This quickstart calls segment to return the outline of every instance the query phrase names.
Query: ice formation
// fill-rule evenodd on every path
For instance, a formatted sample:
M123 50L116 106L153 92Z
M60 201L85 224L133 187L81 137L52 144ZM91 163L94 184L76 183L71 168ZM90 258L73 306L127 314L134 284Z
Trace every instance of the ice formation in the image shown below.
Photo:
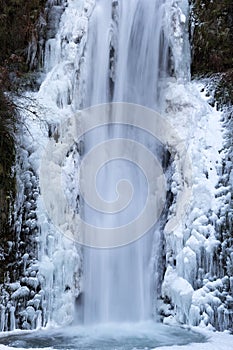
M133 102L156 108L177 132L186 145L192 165L192 195L178 225L172 230L165 230L167 221L163 222L164 231L160 236L161 241L159 247L154 243L150 265L150 276L145 276L146 270L134 269L133 286L139 290L141 296L134 299L138 302L148 318L150 307L143 298L162 298L158 312L163 315L165 324L175 320L192 325L213 326L221 331L232 325L233 285L232 269L233 261L228 233L232 215L230 209L232 173L228 153L230 148L228 136L224 128L227 124L227 112L219 112L210 97L206 97L208 81L190 81L189 67L190 63L187 22L188 18L188 1L165 0L161 6L155 1L155 8L149 1L147 9L140 0L130 3L122 1L95 0L65 1L47 1L47 27L46 42L38 44L33 40L30 46L28 60L33 68L43 56L44 69L40 76L42 82L38 92L28 92L25 100L20 102L30 110L26 115L25 120L28 130L24 129L20 142L20 163L18 167L18 190L16 230L30 240L31 252L27 248L20 256L21 276L15 276L14 280L6 279L0 306L0 331L17 328L32 329L51 323L66 324L79 320L83 304L82 295L86 290L90 304L86 316L89 322L95 306L92 302L92 293L99 301L104 292L101 285L101 279L85 280L83 273L90 273L91 262L95 261L95 274L102 268L95 253L90 254L61 233L48 218L39 188L39 171L41 158L49 137L59 142L59 128L63 121L78 110L91 105L112 100ZM129 22L132 27L138 10L135 4L141 4L142 12L151 32L144 32L144 38L137 38L145 51L137 51L142 63L135 66L134 57L129 55L132 70L127 68L124 43L130 44ZM63 169L63 183L70 203L74 203L79 195L76 170L79 164L80 149L71 149ZM172 219L177 210L177 199L186 181L179 172L177 155L173 154L169 166L170 201L166 219ZM163 57L148 52L152 46L159 51L159 39L162 31L163 41ZM138 91L128 91L125 83L127 79L138 86ZM97 321L108 321L108 310L100 314L101 304ZM144 78L137 79L133 69L142 69L146 71ZM148 295L144 290L149 287L151 276L157 281ZM113 295L117 282L112 277L108 276ZM127 260L123 254L117 257L122 260L122 270ZM103 257L102 264L110 261L113 266L116 262ZM40 18L40 25L46 27L46 19ZM86 264L83 272L83 259L86 253ZM152 15L159 16L155 24ZM125 284L128 277L122 272ZM58 206L54 215L60 215ZM140 243L136 252L140 256ZM133 252L129 250L129 256L133 258ZM149 59L147 70L144 65ZM152 66L156 66L152 75ZM132 290L132 299L136 295ZM118 303L115 296L112 301ZM134 35L139 33L134 28Z

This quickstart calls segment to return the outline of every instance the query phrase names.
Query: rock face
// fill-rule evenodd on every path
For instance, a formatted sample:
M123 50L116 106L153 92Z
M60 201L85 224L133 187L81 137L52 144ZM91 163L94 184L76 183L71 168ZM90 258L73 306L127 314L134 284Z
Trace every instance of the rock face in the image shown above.
M223 1L215 0L211 1L207 0L192 0L191 5L192 10L191 23L192 49L193 54L192 69L193 74L201 75L199 74L222 72L232 68L233 64L232 48L233 42L233 5L232 0L221 0Z

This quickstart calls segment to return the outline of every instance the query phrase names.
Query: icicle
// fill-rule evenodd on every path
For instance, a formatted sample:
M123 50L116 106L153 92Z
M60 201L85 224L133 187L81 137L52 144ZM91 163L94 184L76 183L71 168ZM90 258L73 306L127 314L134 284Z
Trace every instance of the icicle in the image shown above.
M5 307L2 305L0 305L0 330L1 332L5 330Z
M14 306L10 306L10 331L16 330L15 329L15 308Z

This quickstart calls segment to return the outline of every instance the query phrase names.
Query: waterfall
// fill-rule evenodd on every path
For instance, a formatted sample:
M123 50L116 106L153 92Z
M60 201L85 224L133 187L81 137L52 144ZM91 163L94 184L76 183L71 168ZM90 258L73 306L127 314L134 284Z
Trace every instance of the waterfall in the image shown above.
M221 84L227 75L190 81L190 60L188 22L189 0L48 0L37 26L39 33L33 37L28 53L28 62L31 68L43 62L43 70L32 75L32 91L25 91L21 97L17 96L14 101L21 113L22 121L18 135L18 155L16 167L18 192L14 207L15 241L7 241L7 251L3 251L2 259L9 268L1 285L0 312L0 330L33 329L49 325L69 325L68 333L73 335L77 330L84 342L93 341L98 330L111 333L105 344L112 343L116 331L123 335L121 342L125 343L124 330L131 337L136 347L146 346L149 333L157 334L160 326L147 320L160 315L165 324L184 323L192 325L213 326L218 330L230 329L232 322L232 251L230 244L232 175L231 156L231 106L226 107L217 95L226 89ZM4 259L5 254L17 257L12 265ZM166 343L176 343L170 333L168 340L166 327ZM218 111L219 105L224 107L224 112Z
M101 103L112 102L131 102L158 109L159 89L159 78L167 74L168 62L168 51L169 43L163 31L163 22L165 18L165 4L160 1L147 1L141 0L129 2L102 0L97 1L90 19L85 57L85 63L86 67L84 80L85 84L84 93L79 108L91 106ZM83 323L121 321L141 321L152 317L153 303L152 283L151 279L152 271L150 260L152 251L153 239L159 242L160 238L159 230L152 229L146 236L131 244L113 249L84 248L83 317ZM128 166L123 162L115 160L115 164L110 164L101 174L101 179L99 183L99 190L103 197L109 200L114 200L114 192L118 179L129 178L137 192L134 199L135 203L127 212L129 217L135 215L144 202L146 185L139 173L132 167ZM132 133L124 126L117 128L110 126L105 132L104 139L115 138L132 138ZM118 224L121 218L118 214L110 216L99 215L96 219L96 226L102 226L106 224L106 220L111 227ZM140 131L134 130L134 138L145 145L147 135L143 135ZM90 212L84 207L84 218L88 221L97 213ZM94 141L89 138L85 142L85 148L90 149L89 143ZM91 138L95 140L100 131L98 130ZM151 149L156 152L156 146L152 141ZM159 254L157 248L155 254Z
M182 1L183 10L177 5L177 1L144 0L124 1L94 0L78 1L66 1L57 34L46 42L45 59L46 77L37 96L38 101L48 108L46 119L49 125L49 133L55 146L66 143L67 126L62 128L62 122L67 118L86 108L103 103L121 102L141 105L159 111L161 107L161 96L163 92L163 81L172 75L183 81L189 78L188 61L189 55L186 43L186 17L188 6L187 1ZM120 247L98 248L85 246L80 248L78 244L67 243L66 234L62 237L60 232L65 228L65 234L71 230L71 226L64 219L67 209L51 182L58 183L55 177L45 174L48 179L40 180L47 209L51 200L50 212L60 223L60 231L56 232L56 228L49 223L45 224L42 217L42 230L41 271L45 278L45 290L49 291L55 284L56 290L48 304L52 319L58 322L62 312L53 309L62 309L69 313L68 308L64 304L71 305L71 298L76 299L76 316L67 316L68 321L72 317L84 324L146 320L153 317L157 290L158 263L160 252L160 234L159 225L154 225L141 237ZM86 204L79 192L79 185L74 181L76 168L96 143L106 143L103 153L108 153L108 141L118 139L118 146L113 146L113 151L127 152L130 159L135 157L135 148L125 147L125 143L119 141L128 139L145 147L161 161L161 143L145 131L130 125L114 125L114 115L110 111L108 123L85 134L77 147L69 150L61 167L72 170L72 175L65 173L63 189L74 209L78 206L81 218L97 227L114 228L123 225L137 217L145 204L147 195L146 177L143 170L122 158L105 164L98 172L96 188L106 202L116 201L116 185L123 179L127 179L135 190L132 198L132 202L126 209L115 214L98 213ZM47 190L43 192L42 181L46 181ZM137 221L131 228L132 232L137 231ZM136 157L139 163L144 159L139 153ZM80 175L80 183L87 180ZM50 241L48 250L45 243ZM73 256L80 255L82 260ZM44 165L44 174L48 168ZM75 275L78 280L72 282ZM62 269L62 276L57 275ZM54 168L50 167L52 173Z
M136 103L151 107L155 107L157 102L159 76L167 72L168 46L167 38L163 37L162 28L164 17L164 4L160 1L144 1L123 2L97 1L89 25L89 33L87 42L86 63L86 86L83 106L93 105L111 101L121 101Z

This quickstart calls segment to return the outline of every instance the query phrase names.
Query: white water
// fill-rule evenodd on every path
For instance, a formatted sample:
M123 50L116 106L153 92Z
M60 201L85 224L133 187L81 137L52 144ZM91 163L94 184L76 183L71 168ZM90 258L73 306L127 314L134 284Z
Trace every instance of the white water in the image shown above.
M158 90L157 86L159 71L159 44L161 33L162 6L160 1L135 1L131 2L119 1L115 6L108 0L101 0L96 2L89 25L89 34L87 42L86 63L87 67L85 80L86 84L82 107L91 106L100 103L115 101L132 102L154 107L156 103ZM103 323L115 321L140 321L152 317L151 275L150 260L153 232L146 236L132 244L122 247L111 249L97 249L85 248L84 253L84 291L83 320L84 324L93 323ZM114 200L115 187L119 179L128 178L137 189L137 194L132 207L127 212L128 216L133 218L137 213L137 207L141 207L145 196L145 184L132 166L127 168L125 164L117 164L115 159L115 167L113 163L102 173L98 188L103 197L109 200ZM87 222L94 214L96 221L96 225L101 227L106 226L117 227L120 215L104 216L89 212L84 207L84 216ZM119 137L128 138L127 132L124 125L116 130L111 127L105 130L104 139ZM162 59L166 61L166 51L162 51ZM138 139L144 143L143 136L137 135ZM159 240L159 232L156 232L157 240ZM88 139L85 146L89 149ZM92 138L96 138L95 133Z
M96 3L89 25L89 35L87 43L86 63L87 61L86 90L83 102L84 107L104 102L119 101L140 103L149 106L155 104L157 90L159 38L161 33L161 27L159 22L156 30L155 20L160 17L161 7L157 3L138 1L128 3L121 1L114 7L109 0L103 0ZM108 249L95 249L85 248L84 253L84 295L83 316L84 324L117 321L138 321L150 318L152 313L151 277L150 258L153 232L148 236L144 237L137 242L120 248ZM145 199L145 183L133 166L115 161L102 172L98 188L103 197L109 200L114 200L116 183L119 179L128 178L137 190L133 205L126 212L126 218L134 218ZM84 216L88 222L94 214L97 226L117 227L120 219L118 214L104 217L98 214L90 213L84 208ZM120 137L126 138L130 137L124 125L116 130L111 126L104 131L104 139ZM143 136L135 135L139 140L145 143ZM155 39L151 40L152 31L155 35ZM151 69L153 61L156 69ZM88 139L85 146L89 149ZM95 133L92 138L96 138Z
M81 2L77 0L68 2L62 17L57 35L46 43L45 66L48 74L40 89L39 96L43 104L53 111L46 119L58 123L67 116L83 108L106 102L129 102L143 105L158 110L160 106L159 101L162 93L163 79L169 75L168 67L173 61L173 70L177 79L188 79L188 63L189 58L184 34L185 16L176 1L142 0L129 1L89 0ZM111 249L83 248L83 274L82 281L72 281L80 268L80 260L73 257L78 250L55 233L51 233L54 248L50 247L49 269L47 269L46 247L42 252L42 265L48 292L55 285L56 289L48 304L53 319L58 322L64 322L60 319L64 311L68 320L75 318L85 324L96 323L138 321L150 319L153 315L157 284L157 266L159 242L160 238L158 229L153 229L139 240L127 246ZM137 168L129 164L119 162L111 163L103 169L97 184L98 190L105 200L115 200L115 189L118 181L126 177L132 184L135 190L135 197L132 204L121 217L114 215L101 215L91 211L85 204L81 213L86 221L102 227L115 227L124 224L127 218L132 219L142 210L146 194L145 179ZM157 150L157 143L135 129L120 127L108 127L95 131L84 139L85 150L91 149L96 140L100 142L112 138L130 138L143 144L156 154ZM82 290L82 298L79 299L75 317L69 314L72 298ZM62 206L57 206L53 209L56 217L61 216ZM186 14L188 6L187 1L183 0L180 4ZM45 247L48 233L41 229ZM54 203L59 203L59 195L52 193ZM65 285L71 286L71 292L64 294ZM59 278L59 269L63 271ZM70 193L70 198L77 197Z
M133 1L121 1L97 0L89 23L87 45L85 56L86 66L84 79L85 83L83 98L78 108L111 101L136 103L159 110L160 79L167 76L169 40L164 32L164 21L166 21L166 8L170 2L137 0ZM146 236L132 244L119 248L101 250L85 248L84 253L84 291L83 318L84 324L117 321L139 321L151 318L153 313L153 298L156 299L156 281L152 281L152 274L155 279L156 273L160 235L159 230L152 229ZM115 161L115 165L111 164L100 174L101 178L98 184L98 191L107 200L114 200L115 194L115 187L120 178L128 178L136 189L136 194L133 205L126 212L126 218L133 218L137 215L138 209L142 209L146 194L146 185L134 167ZM104 227L116 227L119 223L119 215L104 216L90 211L84 207L84 217L87 222L94 221L97 226ZM109 127L103 131L103 139L120 137L125 138L132 138L132 131L128 130L123 126L118 128ZM133 138L147 146L151 151L156 152L156 142L147 142L148 135L142 135L141 131L134 130ZM99 130L90 138L85 140L85 147L89 150L100 131ZM155 239L156 247L153 252L155 256L155 267L151 262L152 246Z

